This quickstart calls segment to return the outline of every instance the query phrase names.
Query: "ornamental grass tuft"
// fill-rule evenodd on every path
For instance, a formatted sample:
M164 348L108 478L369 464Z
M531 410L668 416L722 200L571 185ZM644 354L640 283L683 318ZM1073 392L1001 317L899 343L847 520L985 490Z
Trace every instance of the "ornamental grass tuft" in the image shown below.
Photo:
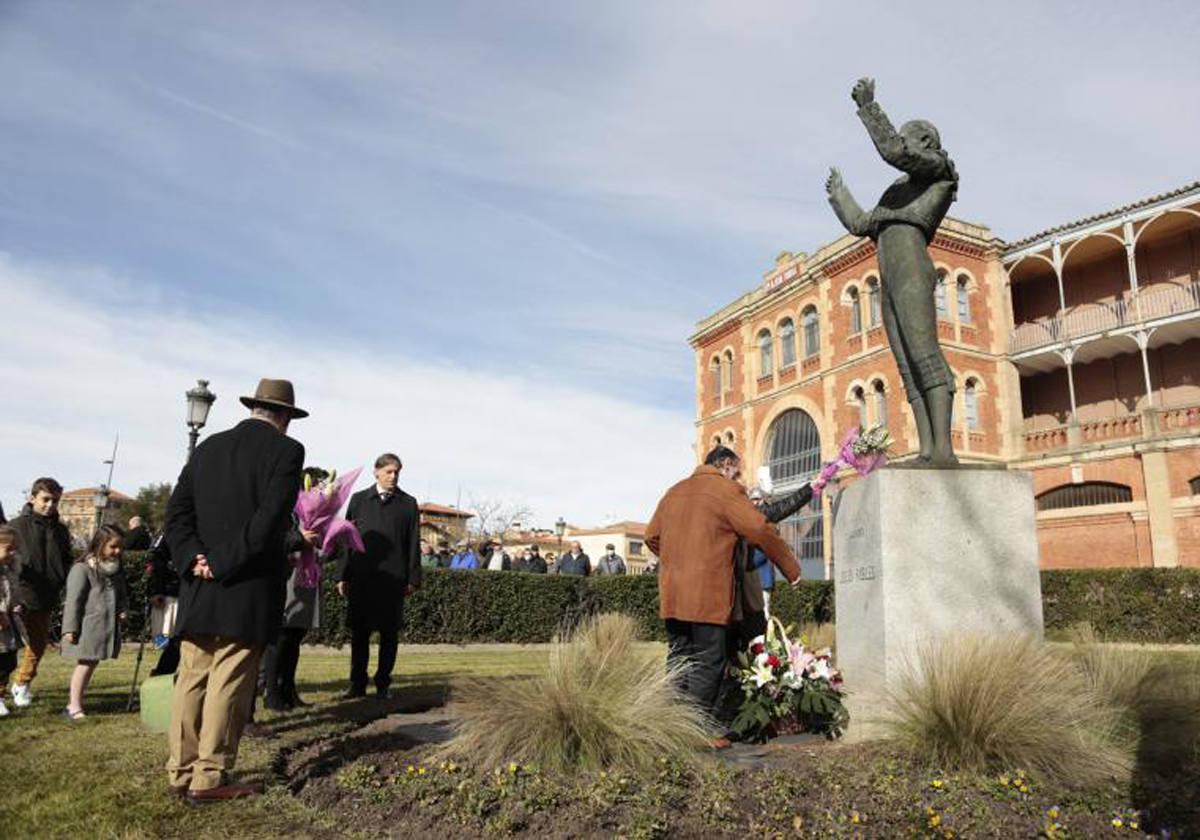
M691 761L709 737L709 718L676 687L677 673L667 669L660 657L636 647L636 621L626 615L606 614L584 620L571 635L557 637L551 645L546 673L529 679L464 681L455 686L451 706L455 735L441 750L441 756L469 761L478 767L498 766L513 761L551 771L618 768L635 771L652 769L662 757Z
M889 715L884 722L893 737L913 755L940 768L975 771L1022 767L1048 779L1075 783L1127 776L1132 763L1129 749L1121 744L1118 712L1101 698L1077 663L1034 638L1018 636L1002 637L961 637L923 646L891 693Z

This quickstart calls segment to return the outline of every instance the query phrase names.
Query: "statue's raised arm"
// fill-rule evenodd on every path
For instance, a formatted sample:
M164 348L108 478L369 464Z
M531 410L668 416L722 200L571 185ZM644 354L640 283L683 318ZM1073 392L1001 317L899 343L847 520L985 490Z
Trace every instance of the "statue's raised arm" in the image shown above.
M896 131L886 114L875 99L875 80L865 77L856 83L850 96L858 106L858 114L881 157L889 164L917 179L926 181L957 180L956 175L947 155L940 147L940 140L933 125L923 120L915 120L906 124L900 132Z
M875 81L864 77L855 84L851 95L858 107L858 114L882 158L904 173L886 188L875 207L866 210L853 198L837 169L832 169L824 187L837 218L851 234L874 240L881 282L874 292L882 298L876 305L916 422L920 449L915 464L949 467L957 462L950 437L955 379L940 348L935 296L938 275L927 250L957 193L958 177L953 163L941 146L937 129L926 120L910 120L897 131L875 99Z

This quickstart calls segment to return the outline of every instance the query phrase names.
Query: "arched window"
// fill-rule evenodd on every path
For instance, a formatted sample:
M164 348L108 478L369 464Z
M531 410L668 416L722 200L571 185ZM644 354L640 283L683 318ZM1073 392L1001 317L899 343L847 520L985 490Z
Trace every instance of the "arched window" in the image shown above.
M956 285L958 316L960 324L971 324L971 313L969 295L969 278L965 275L958 275Z
M721 360L719 356L714 356L711 362L710 367L712 375L712 392L714 396L720 396L723 389L723 377Z
M978 384L976 380L972 378L967 380L964 387L964 402L967 427L972 430L977 429L979 425L978 398Z
M938 318L949 319L949 314L946 284L946 272L943 270L938 270L935 288L935 298L936 310Z
M773 345L771 333L764 329L758 334L758 342L760 357L760 377L764 377L772 375L773 371Z
M860 428L864 428L868 425L866 396L864 390L861 386L856 386L852 392L852 399L857 411L857 422Z
M781 323L780 328L781 358L781 368L785 368L794 364L796 359L795 332L794 322L789 317Z
M820 348L819 321L816 308L810 305L803 310L802 321L804 333L805 357L809 358L815 356L819 352Z
M725 445L731 448L735 445L735 434L731 431L727 431L725 434Z
M1128 503L1132 501L1132 491L1129 486L1109 482L1094 481L1075 484L1063 485L1044 492L1035 498L1037 511L1042 511L1120 503Z
M818 472L821 466L820 437L815 423L807 413L799 409L790 409L783 412L770 426L766 440L765 462L769 468L772 480L777 490L786 491L799 486ZM779 523L780 534L792 548L801 563L803 577L809 579L823 579L825 575L823 540L823 517L820 499L816 498L797 513Z
M731 392L733 389L734 373L734 359L731 351L726 349L724 359L724 392Z
M882 380L875 380L872 386L872 393L874 401L875 417L875 425L881 426L886 428L888 424L888 415L887 400L885 386Z
M852 287L848 291L851 309L851 333L856 334L861 333L863 326L860 296L857 287Z
M879 282L876 278L872 278L867 281L869 313L869 322L871 327L878 326L881 322L881 304Z

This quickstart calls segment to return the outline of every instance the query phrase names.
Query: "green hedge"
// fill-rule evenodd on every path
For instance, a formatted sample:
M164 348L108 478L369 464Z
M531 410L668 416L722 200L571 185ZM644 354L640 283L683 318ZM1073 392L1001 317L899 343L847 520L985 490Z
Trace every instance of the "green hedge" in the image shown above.
M405 602L402 641L412 643L518 642L532 643L549 641L561 627L572 625L586 615L614 611L630 615L637 619L642 639L665 641L665 627L658 615L657 577L644 575L588 578L503 572L437 570L426 574L421 590ZM788 621L805 622L830 616L832 588L824 582L811 582L789 592L782 607ZM321 629L308 637L315 643L339 645L349 641L345 629L345 601L333 592L331 582L326 581L322 601Z
M657 577L647 575L587 578L478 571L427 571L423 588L406 602L403 641L410 643L516 642L532 643L549 641L560 627L576 622L581 617L603 611L617 611L636 617L643 639L664 640L666 631L658 616ZM1200 644L1200 569L1138 569L1042 571L1045 628L1052 635L1080 622L1089 622L1101 637L1115 641ZM810 581L796 588L777 586L772 597L773 612L788 624L824 623L834 620L834 595L831 581ZM321 628L308 636L309 643L339 646L349 641L345 626L345 600L334 593L330 573L323 578ZM144 554L131 551L124 559L130 602L130 618L125 637L138 639L144 625L145 593Z
M1200 568L1139 568L1134 569L1079 570L1042 571L1042 589L1045 627L1049 633L1065 630L1075 623L1089 622L1101 638L1133 642L1200 644Z

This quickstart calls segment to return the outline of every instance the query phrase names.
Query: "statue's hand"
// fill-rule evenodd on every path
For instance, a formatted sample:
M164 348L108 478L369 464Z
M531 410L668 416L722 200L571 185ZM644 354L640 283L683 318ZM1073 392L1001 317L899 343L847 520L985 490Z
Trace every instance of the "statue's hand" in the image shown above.
M827 194L832 195L843 188L844 184L840 171L836 167L830 168L830 173L825 183L825 187Z
M865 77L858 80L853 89L851 94L854 101L860 108L864 107L874 101L875 95L875 80L871 78Z

